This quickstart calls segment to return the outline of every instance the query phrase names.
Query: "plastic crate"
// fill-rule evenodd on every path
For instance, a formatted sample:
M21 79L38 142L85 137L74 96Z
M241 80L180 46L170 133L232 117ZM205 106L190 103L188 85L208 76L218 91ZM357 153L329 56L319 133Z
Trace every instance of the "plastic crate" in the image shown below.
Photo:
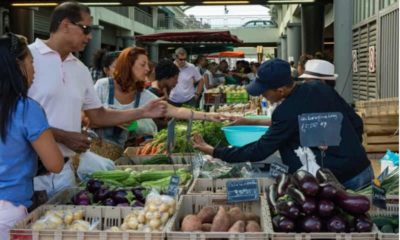
M266 226L272 226L265 221L269 221L266 214L266 201L264 197L260 197L258 201L229 204L227 202L226 196L220 195L183 195L178 204L178 209L176 213L168 223L166 231L167 239L176 240L195 240L216 239L214 238L223 239L257 240L268 240L268 233L272 230ZM255 213L260 216L260 225L263 232L255 233L241 233L219 232L180 232L182 219L187 215L197 213L203 206L211 206L217 209L219 206L223 206L227 209L236 206L240 207L242 211Z
M399 215L399 210L398 199L398 195L397 198L397 203L390 203L391 201L389 200L388 204L387 202L387 208L386 210L377 208L378 207L372 206L372 207L370 211L370 215L373 216L386 216ZM378 232L378 239L383 240L399 240L399 234L397 233L385 233L381 232L376 226L376 228ZM394 199L393 198L393 196L392 196L387 199Z
M375 240L378 232L375 226L371 232L358 233L356 232L345 233L323 232L304 233L290 232L275 232L272 225L272 220L270 210L268 204L266 204L267 213L268 221L265 221L271 225L267 227L271 229L270 238L272 240L299 240L320 239L324 239L347 240Z
M114 232L103 231L115 226L119 227L122 224L124 217L128 215L134 208L107 207L97 206L65 206L43 205L31 213L23 220L16 224L10 232L10 240L25 240L29 239L36 240L74 240L78 239L93 240L103 239L116 240L122 239L125 240L164 240L166 225L163 231L155 232L128 231ZM97 230L91 231L79 231L81 232L66 230L46 230L34 231L29 227L44 214L48 210L68 210L66 209L77 210L84 210L85 214L84 220L90 222L95 219L99 219L101 221Z
M205 104L209 105L213 105L217 103L218 104L224 104L226 101L226 97L224 93L204 93L204 100Z
M187 193L187 195L210 194L226 194L226 185L227 181L229 181L240 180L244 178L218 179L208 179L198 178L193 181L193 183L189 189ZM265 192L265 188L275 182L275 180L271 178L258 178L258 185L260 194L263 194Z

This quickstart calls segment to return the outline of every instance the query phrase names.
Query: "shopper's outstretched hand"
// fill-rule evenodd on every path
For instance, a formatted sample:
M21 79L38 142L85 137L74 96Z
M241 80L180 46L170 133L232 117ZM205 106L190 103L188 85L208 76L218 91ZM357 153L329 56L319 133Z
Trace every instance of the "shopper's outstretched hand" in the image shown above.
M214 149L214 148L205 142L203 138L200 134L194 134L192 138L193 146L195 148L207 154L212 155L213 155Z
M168 103L165 101L161 99L156 99L150 101L145 105L142 107L143 113L143 117L146 118L158 118L166 116L167 108Z

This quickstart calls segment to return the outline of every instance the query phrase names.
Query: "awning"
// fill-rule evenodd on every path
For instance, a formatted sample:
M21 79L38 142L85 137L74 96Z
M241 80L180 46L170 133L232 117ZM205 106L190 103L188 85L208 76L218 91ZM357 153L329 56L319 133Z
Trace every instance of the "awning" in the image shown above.
M135 36L135 40L139 42L152 42L160 40L172 42L191 43L231 43L235 44L243 42L234 35L231 35L229 31L208 32L206 31L203 32L199 31L195 31L191 32L168 32L160 33L145 35L141 35Z
M244 58L245 55L244 52L240 51L223 51L225 52L220 52L216 54L212 54L207 56L207 57L212 58L226 57L233 58Z

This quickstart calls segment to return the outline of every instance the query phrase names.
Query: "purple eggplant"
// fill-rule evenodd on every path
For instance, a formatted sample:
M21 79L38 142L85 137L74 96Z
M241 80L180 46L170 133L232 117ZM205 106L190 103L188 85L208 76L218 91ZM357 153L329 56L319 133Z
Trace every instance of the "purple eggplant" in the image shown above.
M318 212L319 216L323 217L327 217L331 216L334 212L335 206L333 202L329 200L325 199L323 199L319 201L318 206Z
M284 216L278 215L277 215L272 218L273 225L276 231L279 232L293 232L295 229L295 225L294 221Z
M313 215L309 216L305 216L300 222L300 227L302 231L307 232L320 232L321 230L322 225L321 221L317 216Z
M86 206L91 204L90 195L90 193L86 190L82 190L73 196L71 200L74 205L84 205Z
M101 188L104 183L103 181L92 179L91 179L87 182L86 187L86 188L90 193L94 194Z
M136 201L132 201L131 206L132 207L144 207L144 203L140 202L142 201L134 200Z
M288 217L291 219L295 220L296 219L300 216L300 207L292 200L278 200L276 207L277 207L278 214Z
M127 192L124 190L118 190L111 192L111 196L115 203L119 204L120 203L128 203L129 205L129 202L127 198Z
M104 200L109 197L110 197L111 192L106 188L104 187L100 188L93 196L94 203L95 202L100 202Z
M106 198L106 199L102 201L102 205L105 206L116 206L116 205L115 201L111 198Z
M321 184L320 185L320 191L319 196L320 198L329 199L334 199L336 197L337 189L333 184L329 183L323 183Z
M319 186L318 182L314 176L308 172L303 170L298 170L293 174L292 178L293 182L296 186L304 195L313 197L317 195L319 191Z
M136 188L132 188L132 192L136 200L138 200L143 203L145 203L145 198L144 194L145 188L141 187L134 187Z
M346 221L342 218L339 216L332 216L326 223L326 229L330 232L345 232L347 227L346 225Z
M289 186L287 190L287 194L293 199L294 199L297 204L301 207L302 212L306 214L307 215L313 214L317 209L317 205L314 198L306 197L301 191L297 189L293 186Z
M277 214L277 197L276 184L272 184L267 187L267 199L273 215Z
M286 174L281 174L276 178L277 186L277 193L278 197L280 197L286 194L286 190L290 182L290 179L288 175Z
M321 169L317 170L316 175L317 180L321 183L330 183L340 189L344 189L343 185L340 183L336 177L332 172L332 171L326 168L319 168Z
M358 232L371 232L372 230L373 223L371 219L367 216L365 215L361 215L355 218L355 230Z
M341 207L344 210L352 214L363 214L367 212L370 208L370 202L368 198L362 195L357 195L348 193L342 190L338 190L336 196L335 200L337 205Z

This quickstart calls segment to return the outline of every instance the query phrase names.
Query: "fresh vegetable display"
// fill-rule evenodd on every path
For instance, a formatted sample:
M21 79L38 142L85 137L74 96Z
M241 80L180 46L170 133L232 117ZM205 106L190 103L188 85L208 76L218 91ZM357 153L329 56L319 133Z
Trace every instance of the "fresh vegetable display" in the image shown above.
M230 232L234 233L251 232L261 232L260 219L258 215L251 213L243 212L241 208L237 207L233 207L228 210L221 206L217 209L212 206L205 206L196 214L192 214L186 215L183 219L181 223L181 231L186 232Z
M223 123L219 122L199 121L193 121L192 128L192 133L200 133L203 137L206 142L213 146L228 146L224 135L221 129L223 127ZM138 148L136 155L147 155L166 154L167 129L163 129L157 133L152 141L146 144L142 148ZM187 142L186 138L187 126L187 122L177 122L175 129L175 143L173 153L177 153L194 152L194 149L191 144ZM157 159L157 158L144 164L168 164L168 159L163 158ZM162 163L152 163L160 161Z
M303 170L299 170L292 175L283 174L277 178L276 183L267 187L266 192L267 200L271 211L274 230L280 232L371 232L373 224L371 219L367 213L370 207L370 202L368 198L362 195L352 194L345 191L342 186L328 169L321 169L317 171L317 178L311 174Z
M49 210L39 219L32 224L31 228L36 231L42 230L63 229L71 230L76 231L88 231L96 228L96 224L92 224L92 225L88 222L83 220L84 216L84 210Z
M372 220L374 224L378 227L381 232L386 233L399 233L399 217L398 215L394 215L392 216L376 216L372 217Z
M247 173L251 172L251 164L247 163L235 164L230 164L222 161L220 160L214 159L210 161L205 161L205 162L202 167L200 173L200 178L220 179L227 178L238 178L245 177Z
M391 172L385 177L381 183L381 188L385 189L386 193L386 195L398 195L399 193L399 167L396 168L396 169ZM368 186L356 192L359 194L366 195L372 195L372 185L368 185Z
M146 196L150 189L155 189L159 191L166 191L169 185L171 176L175 175L175 172L171 170L156 171L154 170L146 170L139 173L135 172L128 168L124 170L117 170L96 172L92 174L92 178L86 184L86 188L75 194L71 199L71 203L75 205L92 205L115 206L126 206L139 207L144 206ZM192 175L185 169L177 169L176 174L180 177L180 184L184 185L191 179Z
M154 191L147 196L145 207L141 209L135 210L125 216L122 225L119 227L112 227L109 231L119 231L134 230L147 232L156 231L162 231L164 227L167 222L174 214L176 210L176 203L175 199L169 196L165 195L161 195Z

